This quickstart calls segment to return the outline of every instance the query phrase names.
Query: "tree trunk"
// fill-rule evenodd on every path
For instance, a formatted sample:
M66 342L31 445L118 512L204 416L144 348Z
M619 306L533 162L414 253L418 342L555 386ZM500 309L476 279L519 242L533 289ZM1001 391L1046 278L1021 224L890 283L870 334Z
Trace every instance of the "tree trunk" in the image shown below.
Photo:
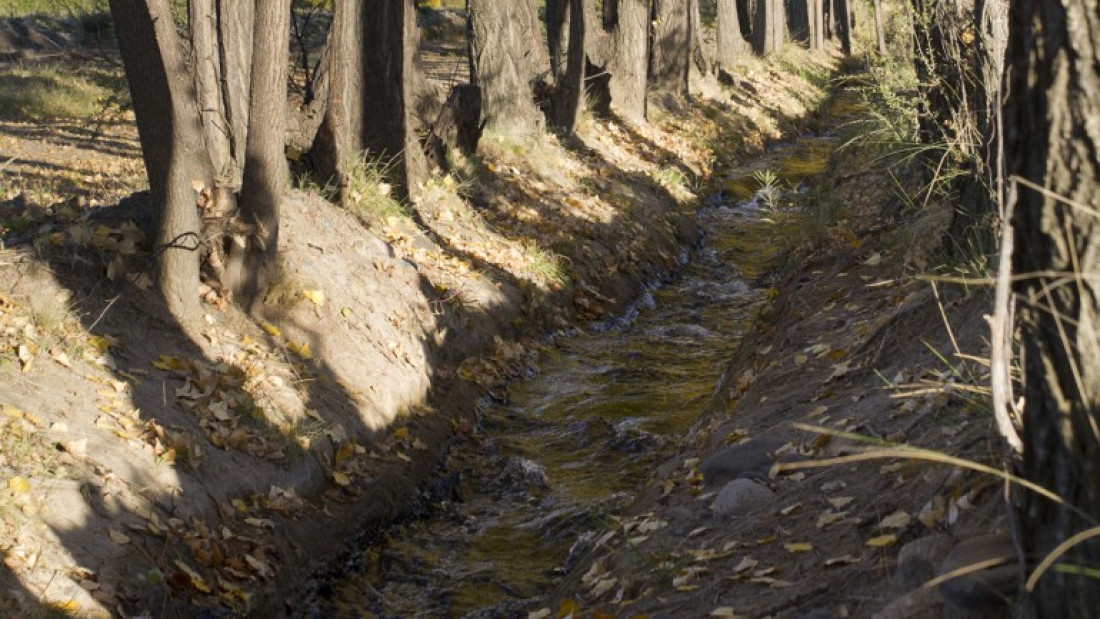
M689 18L689 35L691 43L689 73L689 91L699 90L694 86L712 77L715 63L711 50L707 45L700 12L700 0L689 0L688 14Z
M814 51L821 51L825 49L826 34L824 4L826 0L807 0L810 28L810 49Z
M650 61L649 82L653 89L683 94L688 93L691 49L691 37L689 12L690 4L687 0L654 0L652 17L653 27Z
M786 33L786 20L784 14L783 0L757 0L756 13L754 19L752 40L754 53L760 56L765 56L779 49L785 41Z
M198 292L201 242L196 204L213 198L213 174L204 141L198 105L191 76L186 65L168 0L110 0L110 7L129 84L156 218L157 285L170 311L182 324L195 324L202 318Z
M843 54L850 55L852 51L852 30L851 26L852 22L849 0L834 0L835 18L837 32L839 36Z
M534 0L469 0L470 48L473 70L473 82L481 87L483 119L487 126L499 129L525 132L540 128L541 115L534 101L534 82L549 69L549 61L543 52L542 37Z
M886 46L883 10L881 0L873 0L873 9L877 43L879 56L886 57L888 51Z
M788 4L788 11L787 15L789 32L792 39L803 42L809 43L811 31L811 21L809 4L812 0L790 0Z
M310 154L315 172L322 177L335 179L341 191L340 200L346 200L347 167L366 153L369 157L393 161L394 180L408 196L413 196L427 172L427 160L412 128L414 90L419 83L414 62L418 40L412 0L389 2L376 6L363 0L342 0L336 3L332 26L329 106Z
M1100 217L1100 127L1100 54L1095 42L1100 33L1100 22L1095 3L1088 0L1018 0L1012 3L1012 45L1006 144L1009 170L1030 184L1016 186L1014 273L1035 275L1020 280L1015 287L1022 300L1020 316L1025 359L1024 476L1067 500L1064 506L1025 492L1022 519L1027 556L1039 560L1071 536L1095 525L1100 516L1100 340L1097 335L1100 324ZM1086 575L1061 572L1055 566L1039 580L1035 598L1040 617L1093 617L1100 603L1100 581ZM1070 565L1093 566L1100 564L1100 544L1096 538L1075 545L1059 562Z
M717 62L720 67L728 69L736 63L736 56L750 52L749 45L742 34L737 7L737 0L717 0Z
M247 135L246 161L240 198L240 220L245 228L238 235L234 235L226 283L244 307L250 307L257 301L273 270L277 252L279 231L279 205L286 187L288 172L285 154L287 66L286 57L289 41L291 0L255 0L255 26L249 113L250 125Z
M605 5L612 4L617 8L616 15L617 20L612 31L612 51L605 70L610 73L609 88L612 109L623 117L636 121L645 121L647 112L647 101L650 15L649 0L605 0Z
M214 170L220 184L238 188L242 177L247 132L254 10L251 2L222 0L190 0L189 15L194 79L206 142Z
M586 49L586 12L583 0L548 0L546 7L547 32L550 49L552 70L554 81L550 104L549 121L554 128L566 134L573 133L583 104ZM568 39L563 34L568 23ZM563 47L565 51L564 58L562 52Z
M757 4L757 0L736 0L738 15L738 19L742 32L742 36L747 40L751 41L753 24L755 19Z

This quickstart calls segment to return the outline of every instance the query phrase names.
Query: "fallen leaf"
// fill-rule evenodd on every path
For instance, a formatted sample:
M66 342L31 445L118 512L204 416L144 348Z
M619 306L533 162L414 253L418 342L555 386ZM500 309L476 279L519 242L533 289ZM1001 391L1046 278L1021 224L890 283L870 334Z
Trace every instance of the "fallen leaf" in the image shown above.
M869 539L866 543L866 545L872 547L886 547L895 544L897 540L897 536L893 534L888 534L886 535L879 536Z
M203 593L211 593L211 588L199 573L181 560L176 559L174 563L188 578L192 587Z
M349 485L351 481L350 477L346 474L339 471L334 471L332 477L334 482L341 486L345 487Z
M801 508L802 504L801 502L782 508L779 513L784 516L788 516L789 515L800 508Z
M302 296L307 299L315 305L322 306L325 304L325 295L323 291L318 289L306 289L301 292Z
M828 499L829 504L834 508L838 509L842 509L850 504L854 501L854 497L837 497Z
M901 529L907 527L911 521L911 516L905 511L899 510L885 517L879 525L880 528L884 528Z
M13 494L18 495L25 494L30 491L30 483L25 477L13 477L8 480L8 488Z
M718 607L710 612L709 616L724 619L747 619L745 616L737 614L734 611L731 607Z
M804 542L798 542L794 543L789 543L784 545L784 547L788 552L793 554L807 552L813 550L812 544Z
M111 527L108 531L108 537L115 543L119 545L126 545L131 541L130 537L121 532Z

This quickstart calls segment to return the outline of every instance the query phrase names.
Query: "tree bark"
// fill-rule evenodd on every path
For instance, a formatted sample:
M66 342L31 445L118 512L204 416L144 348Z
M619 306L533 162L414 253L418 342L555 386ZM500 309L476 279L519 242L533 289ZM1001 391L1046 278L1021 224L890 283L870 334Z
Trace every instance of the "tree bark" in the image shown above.
M549 60L545 54L534 0L469 0L470 44L474 83L481 87L483 119L487 126L503 130L530 131L541 127L541 115L534 101L534 82L549 70Z
M194 85L186 65L168 0L110 0L110 7L130 88L156 220L157 285L171 313L183 324L196 324L201 318L198 290L201 241L196 206L200 201L211 199L214 179L204 140Z
M717 62L720 67L728 69L734 65L738 56L750 52L750 46L743 36L740 24L737 7L737 0L718 0L717 7Z
M824 0L807 0L810 26L810 49L814 51L821 51L825 49L826 31L824 5Z
M647 112L647 98L649 55L650 44L649 39L650 17L649 0L605 0L605 6L610 3L616 7L616 20L611 34L612 47L609 60L605 63L606 71L610 72L609 89L612 109L623 117L644 123Z
M809 4L812 0L790 0L788 4L787 21L788 19L788 28L791 38L808 44L810 40L811 30L811 17Z
M415 63L418 41L413 0L403 0L376 5L362 0L342 0L336 3L332 26L329 106L311 152L314 169L320 176L335 179L341 191L340 199L345 200L347 166L366 153L373 157L393 161L394 180L409 197L413 197L427 173L427 160L413 129L413 105L419 80Z
M881 0L873 0L873 9L877 43L879 55L885 58L888 52L886 45L883 10Z
M240 198L239 218L244 227L233 239L226 284L233 291L243 306L250 307L255 303L266 286L275 263L279 233L279 205L286 187L288 173L285 152L287 84L286 52L289 42L291 0L255 0L255 23L249 117L250 126L247 134L246 161Z
M689 12L690 4L687 0L654 0L652 17L653 27L650 60L649 81L652 89L683 94L688 93L692 41Z
M226 186L239 187L242 177L247 133L254 11L251 2L224 0L190 0L189 14L194 80L201 112L205 139L215 173L220 183Z
M689 0L688 14L689 18L690 57L689 74L689 91L697 91L699 89L695 86L712 77L714 69L715 60L711 50L707 44L700 11L700 0Z
M754 53L760 56L765 56L779 49L786 40L786 20L784 14L783 0L757 0L756 12L754 17L752 42Z
M552 72L554 79L549 116L550 124L556 129L566 134L573 133L583 104L586 51L585 41L587 16L583 0L548 0L546 7L547 33L550 49ZM568 38L565 37L565 24L568 24Z
M852 20L849 0L834 0L834 4L836 29L839 36L843 54L850 55L852 51Z
M1096 276L1100 268L1100 134L1100 53L1095 42L1100 33L1100 20L1095 3L1088 0L1018 0L1012 3L1012 46L1006 143L1009 171L1028 182L1018 186L1014 215L1016 235L1014 266L1016 275L1035 274L1020 280L1015 287L1022 300L1020 315L1025 359L1024 476L1066 499L1066 506L1029 494L1024 494L1023 531L1027 555L1038 560L1073 535L1095 525L1100 518L1100 344L1100 287ZM1100 602L1100 580L1052 569L1039 580L1035 598L1040 617L1093 617ZM1100 545L1095 538L1075 545L1060 561L1069 565L1090 566L1100 565Z

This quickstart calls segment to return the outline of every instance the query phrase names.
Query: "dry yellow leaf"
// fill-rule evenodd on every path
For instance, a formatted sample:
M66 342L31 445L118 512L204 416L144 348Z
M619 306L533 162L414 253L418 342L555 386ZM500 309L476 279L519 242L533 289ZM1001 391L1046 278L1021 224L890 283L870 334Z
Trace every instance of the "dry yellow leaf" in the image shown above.
M25 477L13 477L8 480L8 487L11 492L16 495L25 494L30 491L30 483Z
M784 547L788 552L793 554L807 552L813 550L812 544L804 542L798 542L794 543L789 543L784 545Z
M866 545L872 547L886 547L895 544L897 540L897 536L893 534L888 534L872 538L866 542Z
M911 521L911 516L905 511L899 510L885 517L879 525L880 528L886 528L899 529L907 527Z
M348 486L351 482L350 477L345 473L336 470L333 474L333 481L341 486Z
M307 299L315 305L322 306L325 304L325 294L322 290L316 289L306 289L301 292L302 296Z

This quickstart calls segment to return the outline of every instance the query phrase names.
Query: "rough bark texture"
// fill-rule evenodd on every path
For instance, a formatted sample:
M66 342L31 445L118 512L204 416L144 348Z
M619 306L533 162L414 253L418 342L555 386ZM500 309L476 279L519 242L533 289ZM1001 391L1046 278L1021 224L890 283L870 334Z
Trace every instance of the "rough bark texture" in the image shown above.
M750 52L750 46L743 36L737 9L737 0L717 0L717 19L716 32L717 44L717 63L719 67L726 68L733 66L738 55Z
M752 40L754 53L760 56L765 56L779 49L786 40L786 21L783 0L757 0L756 10L753 23L753 33Z
M226 284L234 291L242 305L250 306L257 301L274 268L279 236L279 204L287 184L288 169L285 156L287 69L285 53L289 45L289 36L291 0L255 0L255 27L249 114L250 124L247 136L246 161L240 198L240 220L244 227L233 239Z
M192 68L206 142L214 169L220 183L235 187L241 183L247 132L254 12L252 2L224 0L190 0L189 14L192 54Z
M449 151L453 149L467 156L475 153L482 131L480 122L481 112L481 96L479 87L471 84L460 84L453 88L436 119L431 124L426 149L434 165L445 171L450 169Z
M1100 521L1100 333L1100 289L1097 278L1100 266L1100 182L1100 56L1095 41L1100 32L1100 17L1095 3L1088 0L1019 0L1013 2L1010 104L1006 124L1010 171L1045 190L1019 185L1014 213L1017 234L1014 264L1016 274L1047 272L1067 274L1022 279L1016 286L1021 299L1026 391L1023 468L1025 476L1064 498L1075 510L1032 495L1024 495L1023 528L1027 555L1039 559L1061 542ZM1051 569L1039 582L1035 600L1041 617L1094 617L1100 602L1100 580ZM1077 545L1062 558L1065 563L1086 566L1100 565L1100 545L1095 538Z
M184 324L195 324L201 317L198 293L201 243L196 203L212 195L213 175L205 145L197 100L190 74L187 69L168 0L111 0L110 7L130 88L156 219L157 283L170 311Z
M604 62L592 61L609 73L608 85L612 110L623 117L636 121L644 121L647 113L647 87L648 73L650 13L648 0L605 0L605 8L609 3L615 7L616 20L611 27L609 52Z
M376 6L363 0L342 0L337 3L332 26L329 106L311 153L314 170L321 178L334 178L342 191L346 186L345 167L366 150L370 156L394 160L395 180L412 197L427 171L427 161L413 128L414 105L420 81L414 61L419 41L412 0L389 2Z
M685 0L654 0L652 12L653 29L650 56L649 83L652 89L686 94L688 89L691 38L689 12L689 2Z
M534 82L549 70L549 61L545 53L534 0L469 0L470 44L474 83L481 87L483 116L487 126L499 129L528 131L541 126L541 116L534 100Z
M586 52L585 44L587 19L584 0L548 0L546 7L547 32L553 77L552 90L548 117L551 125L556 129L568 135L574 131L583 102Z

